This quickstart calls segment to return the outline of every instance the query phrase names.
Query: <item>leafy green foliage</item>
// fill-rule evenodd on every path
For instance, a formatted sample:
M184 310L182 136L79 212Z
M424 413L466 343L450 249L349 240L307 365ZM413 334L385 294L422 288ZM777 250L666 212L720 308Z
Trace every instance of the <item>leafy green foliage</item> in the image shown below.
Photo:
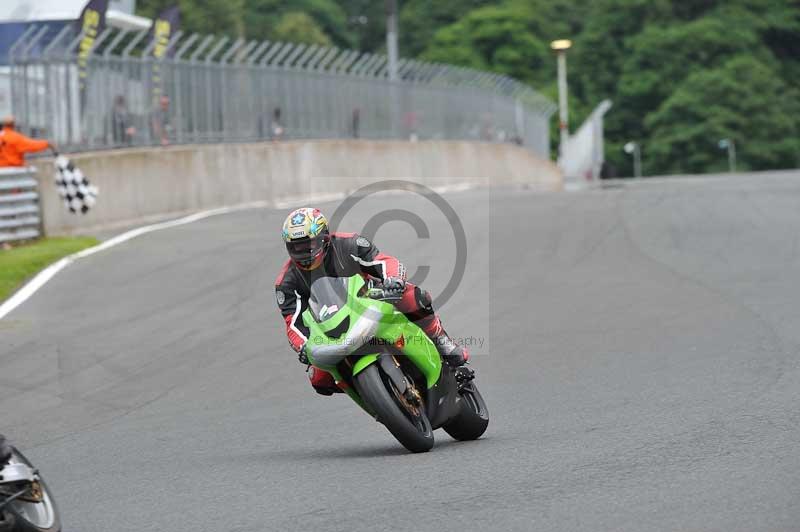
M642 117L653 111L653 105L666 99L688 75L714 67L726 59L741 53L757 53L765 61L769 60L769 52L760 45L758 37L752 29L736 22L738 18L726 19L707 16L685 24L664 26L651 26L629 39L628 46L631 50L623 64L616 89L616 100L625 104L617 107L607 126L611 136L626 134L633 138L643 138L646 134Z
M521 15L524 10L516 7L508 6L489 6L474 10L456 23L443 28L436 33L433 40L421 57L425 60L452 63L477 69L490 70L507 74L528 82L534 81L544 74L550 55L546 44L530 31Z
M305 13L299 12L291 12L283 15L279 20L272 33L272 38L276 41L286 42L289 41L326 46L331 46L331 40L311 17Z
M226 34L238 37L275 40L289 36L291 41L320 44L333 43L341 47L353 47L355 43L348 26L347 14L341 6L334 0L177 0L181 8L182 26L183 31L213 34ZM175 0L138 0L137 10L140 14L152 18L165 8L175 4ZM296 34L286 33L278 27L296 29Z
M570 52L570 82L580 99L595 103L614 96L623 65L629 49L626 45L627 40L649 25L661 23L670 17L670 4L668 0L595 0L586 14L586 24L582 31L575 36L573 48ZM619 108L618 101L614 105Z
M409 0L402 3L400 15L400 45L405 55L416 56L423 52L430 43L436 31L445 26L453 23L473 9L489 4L489 0Z
M788 86L797 85L800 64L793 60L800 56L800 23L800 7L786 0L664 1L645 2L634 0L601 0L594 4L586 26L576 40L570 80L578 98L588 104L610 97L616 106L606 118L606 156L613 166L632 172L630 158L622 152L622 145L629 140L639 140L643 145L646 172L659 173L674 171L673 164L664 167L664 159L649 160L652 154L662 154L669 146L661 145L669 115L660 114L661 133L656 136L648 124L657 122L648 119L653 113L660 112L664 101L672 96L689 76L715 68L735 56L750 56L771 72L769 76L786 81ZM709 152L715 159L708 159L708 170L716 169L715 164L726 164L720 153ZM716 136L716 130L699 126L692 131ZM795 165L784 157L771 158L778 165ZM715 149L719 138L705 139L706 146ZM725 110L741 115L745 113L743 105ZM738 157L747 166L750 154L744 152ZM752 168L766 168L761 161L753 161ZM740 129L737 137L744 138L752 133ZM745 116L737 121L743 127L749 123ZM672 133L678 137L689 132L677 130ZM770 145L761 147L769 151L780 151ZM694 172L705 169L693 164ZM676 121L676 128L688 127Z
M333 0L293 0L289 2L285 0L245 0L244 6L247 36L254 38L267 38L271 40L285 40L288 36L290 41L320 44L327 40L341 47L351 47L355 44L348 30L346 12ZM277 35L280 24L294 26L299 33L284 35L282 39ZM302 20L296 15L303 13L308 20ZM315 34L306 36L305 30ZM319 34L325 35L326 39Z
M212 34L223 34L239 36L244 35L244 8L245 0L175 0L138 0L137 5L137 11L140 15L154 18L165 9L176 4L180 5L181 17L181 26L184 31Z
M668 173L692 173L727 169L726 153L717 146L718 139L730 138L735 140L740 168L756 170L791 167L799 165L800 139L796 117L800 112L800 95L777 76L772 68L750 55L741 54L715 68L696 71L686 78L655 112L648 115L646 125L652 131L645 163L651 172Z
M382 50L385 46L386 19L385 2L372 0L337 0L346 14L347 26L356 48L365 51L374 52ZM404 55L409 56L409 53L403 50Z

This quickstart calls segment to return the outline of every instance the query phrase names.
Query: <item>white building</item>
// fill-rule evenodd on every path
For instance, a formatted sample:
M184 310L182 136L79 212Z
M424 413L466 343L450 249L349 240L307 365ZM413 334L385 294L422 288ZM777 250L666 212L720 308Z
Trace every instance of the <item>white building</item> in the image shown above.
M9 23L64 22L76 20L89 0L1 0L0 5L0 34L4 33L2 25ZM109 6L105 17L108 25L130 30L148 29L151 23L150 19L134 15L136 0L109 0Z

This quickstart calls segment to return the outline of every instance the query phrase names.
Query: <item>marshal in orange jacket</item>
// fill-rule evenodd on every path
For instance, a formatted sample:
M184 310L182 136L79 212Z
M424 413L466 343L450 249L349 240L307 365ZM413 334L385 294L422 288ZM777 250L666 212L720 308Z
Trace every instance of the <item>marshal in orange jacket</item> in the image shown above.
M16 167L25 165L24 157L25 153L36 152L47 149L50 146L47 140L36 140L25 136L13 129L14 128L7 125L0 130L0 167Z

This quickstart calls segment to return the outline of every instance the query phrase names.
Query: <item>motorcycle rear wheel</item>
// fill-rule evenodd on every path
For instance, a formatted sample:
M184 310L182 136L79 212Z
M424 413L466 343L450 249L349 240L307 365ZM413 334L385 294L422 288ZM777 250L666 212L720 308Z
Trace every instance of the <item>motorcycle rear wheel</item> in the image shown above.
M463 386L459 391L459 401L460 409L459 413L442 427L450 436L459 441L466 441L478 439L485 431L488 426L489 420L488 409L484 400L473 381Z
M362 399L376 415L378 421L384 424L387 428L404 447L410 451L416 453L429 451L434 445L433 431L422 406L418 416L406 409L396 397L396 391L391 381L384 377L378 365L372 364L356 376L354 381L355 387Z

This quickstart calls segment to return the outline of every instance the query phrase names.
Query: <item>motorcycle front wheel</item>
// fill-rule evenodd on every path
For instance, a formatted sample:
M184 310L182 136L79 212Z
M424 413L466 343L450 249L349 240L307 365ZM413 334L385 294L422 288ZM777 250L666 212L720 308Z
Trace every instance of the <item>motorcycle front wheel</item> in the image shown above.
M422 405L415 407L407 402L396 389L390 379L387 378L376 364L372 364L356 376L354 381L355 387L362 399L376 415L378 421L384 424L387 428L404 447L410 451L416 453L429 451L434 445L433 431Z
M40 477L39 484L41 491L41 502L35 502L19 498L11 502L3 510L10 513L14 524L12 532L60 532L61 526L58 511L54 500L47 484ZM27 458L16 448L12 448L13 452L9 463L23 463L30 467L36 469Z

